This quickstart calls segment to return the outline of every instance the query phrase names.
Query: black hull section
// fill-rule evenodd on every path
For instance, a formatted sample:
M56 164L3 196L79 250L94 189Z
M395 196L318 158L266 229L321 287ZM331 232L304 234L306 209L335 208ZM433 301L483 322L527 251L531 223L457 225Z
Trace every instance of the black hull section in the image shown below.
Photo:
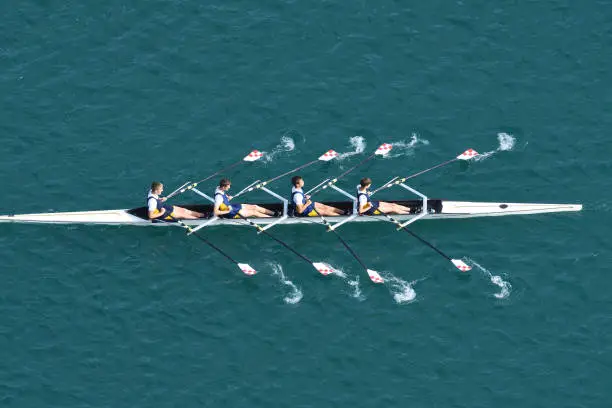
M178 206L202 213L206 214L206 218L212 218L213 204L177 204ZM390 200L389 202L405 206L410 208L413 215L421 212L423 204L422 200ZM349 201L330 201L322 203L347 211L352 211L353 203ZM428 200L428 213L440 213L442 210L442 200L437 199ZM130 214L145 220L148 220L148 208L143 206L126 211ZM283 208L282 203L251 203L273 211L282 212ZM334 217L325 217L329 219Z

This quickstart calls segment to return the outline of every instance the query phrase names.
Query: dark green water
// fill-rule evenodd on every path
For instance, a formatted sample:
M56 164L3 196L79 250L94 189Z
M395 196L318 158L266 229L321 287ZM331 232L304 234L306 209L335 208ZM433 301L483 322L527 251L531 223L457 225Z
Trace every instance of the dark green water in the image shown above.
M413 180L412 185L433 197L461 200L584 203L581 213L417 223L412 229L456 257L466 256L508 284L505 294L484 269L460 274L428 248L385 224L343 226L341 233L371 267L396 278L394 285L374 286L334 237L315 226L281 226L274 233L309 256L341 267L347 278L323 277L280 246L246 228L215 228L205 234L260 273L249 279L207 247L177 229L0 224L0 254L3 282L0 286L0 403L8 407L219 407L350 407L369 406L464 407L610 407L612 316L609 233L612 217L610 185L612 8L610 2L427 2L423 4L394 1L326 2L173 1L68 3L32 0L1 3L0 54L2 214L134 207L143 205L147 186L153 179L163 180L170 189L188 179L199 179L257 147L273 157L230 174L237 188L257 178L267 178L306 162L330 148L345 153L364 151L303 172L311 185L356 163L383 141L397 144L392 158L373 161L339 185L351 189L365 173L379 183L395 175L406 175L450 158L469 147L492 154L468 166L460 163ZM404 193L398 190L383 193L388 199ZM283 180L273 187L287 195ZM320 199L337 199L326 191ZM257 192L249 200L267 199Z

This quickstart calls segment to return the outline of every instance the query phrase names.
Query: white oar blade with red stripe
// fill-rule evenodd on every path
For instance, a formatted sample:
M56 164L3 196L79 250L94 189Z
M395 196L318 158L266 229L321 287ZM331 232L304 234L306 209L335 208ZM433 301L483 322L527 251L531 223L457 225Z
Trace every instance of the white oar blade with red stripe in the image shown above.
M378 272L370 269L367 269L367 272L372 282L377 284L384 283L384 279L382 278Z
M255 269L253 269L250 265L242 263L237 263L238 266L244 274L249 275L249 276L254 275L257 273Z
M329 150L318 158L318 160L325 161L329 161L339 156L337 152L333 150Z
M387 143L385 143L380 146L379 146L375 152L376 155L379 155L384 156L390 152L392 148L392 145Z
M313 262L312 264L318 272L325 276L326 276L335 272L335 269L328 264L320 262Z
M479 153L474 150L470 148L458 156L457 155L457 159L462 160L469 160L479 155Z
M472 267L468 265L464 262L462 260L456 259L451 259L451 261L455 266L458 269L463 272L466 272L472 269Z
M253 150L253 151L243 158L244 161L251 162L258 160L263 156L263 153L257 150Z

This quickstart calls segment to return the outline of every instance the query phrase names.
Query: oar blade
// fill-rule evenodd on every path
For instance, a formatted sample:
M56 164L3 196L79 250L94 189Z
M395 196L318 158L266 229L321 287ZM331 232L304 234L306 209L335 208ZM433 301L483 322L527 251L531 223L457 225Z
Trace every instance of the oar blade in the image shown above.
M392 145L387 143L385 143L380 146L379 146L375 152L375 155L379 155L384 156L388 154L391 150L392 149Z
M253 150L253 151L243 158L243 160L249 162L253 162L259 160L263 155L263 153L257 150Z
M470 148L458 156L457 155L457 159L462 160L469 160L479 155L479 153L474 150Z
M337 152L333 150L329 150L318 158L318 160L325 161L329 161L339 156Z
M249 265L244 263L237 263L238 266L244 274L251 276L256 274L257 272L256 270Z
M317 271L323 275L326 276L335 272L335 269L328 264L320 262L313 262L312 264Z
M466 272L472 269L472 267L468 265L464 262L462 260L456 259L451 259L451 261L457 269L458 269L463 272Z
M367 269L367 271L368 275L373 283L379 284L384 283L384 279L382 278L378 272L370 269Z

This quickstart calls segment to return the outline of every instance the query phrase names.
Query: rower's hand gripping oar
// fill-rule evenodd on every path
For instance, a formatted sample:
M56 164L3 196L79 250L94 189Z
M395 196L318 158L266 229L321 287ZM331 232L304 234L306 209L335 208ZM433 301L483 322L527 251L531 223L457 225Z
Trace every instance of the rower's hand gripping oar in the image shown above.
M467 161L479 155L480 154L471 148L454 158L413 174L402 178L397 177L387 182L380 187L376 189L369 194L372 196L377 192L383 189L389 188L393 186L404 182L408 180L428 172L435 169L439 168L460 160Z
M383 156L387 155L392 149L392 144L385 143L377 148L375 152L360 162L356 165L350 168L338 176L328 182L321 185L317 188L313 189L310 194L311 198L315 194L322 190L335 184L343 177L350 173L356 169L369 161L378 155Z
M239 217L254 227L261 233L266 235L280 244L290 251L310 264L320 273L325 276L335 272L334 268L327 264L322 262L314 262L287 244L283 241L277 238L265 230L264 228L240 214L241 213L236 213Z
M440 255L445 258L449 261L458 269L463 272L466 272L472 269L471 267L461 260L452 258L446 254L429 242L422 238L418 235L410 230L402 226L402 225L399 221L385 213L379 210L378 211L393 223L398 226L397 231L403 230L405 231L423 243L431 248L435 251Z
M188 225L181 221L173 217L171 218L180 226L188 231L192 235L196 236L200 240L205 243L218 252L231 262L238 266L241 271L245 274L250 276L257 274L256 270L249 265L245 263L240 263L235 260L231 257L225 252L208 240L200 235L196 232Z
M189 182L184 184L165 198L168 199L172 197L183 193L194 188L199 184L208 180L215 176L227 171L235 167L244 162L253 162L259 160L264 154L256 150L254 150L242 159L212 174L196 182L189 184Z
M326 162L331 160L338 156L338 153L333 150L329 150L315 160L309 162L268 180L263 182L255 182L248 186L243 189L231 198L234 199L242 195L255 190L260 189L273 182L285 176L293 173L300 170L312 165L320 161Z

